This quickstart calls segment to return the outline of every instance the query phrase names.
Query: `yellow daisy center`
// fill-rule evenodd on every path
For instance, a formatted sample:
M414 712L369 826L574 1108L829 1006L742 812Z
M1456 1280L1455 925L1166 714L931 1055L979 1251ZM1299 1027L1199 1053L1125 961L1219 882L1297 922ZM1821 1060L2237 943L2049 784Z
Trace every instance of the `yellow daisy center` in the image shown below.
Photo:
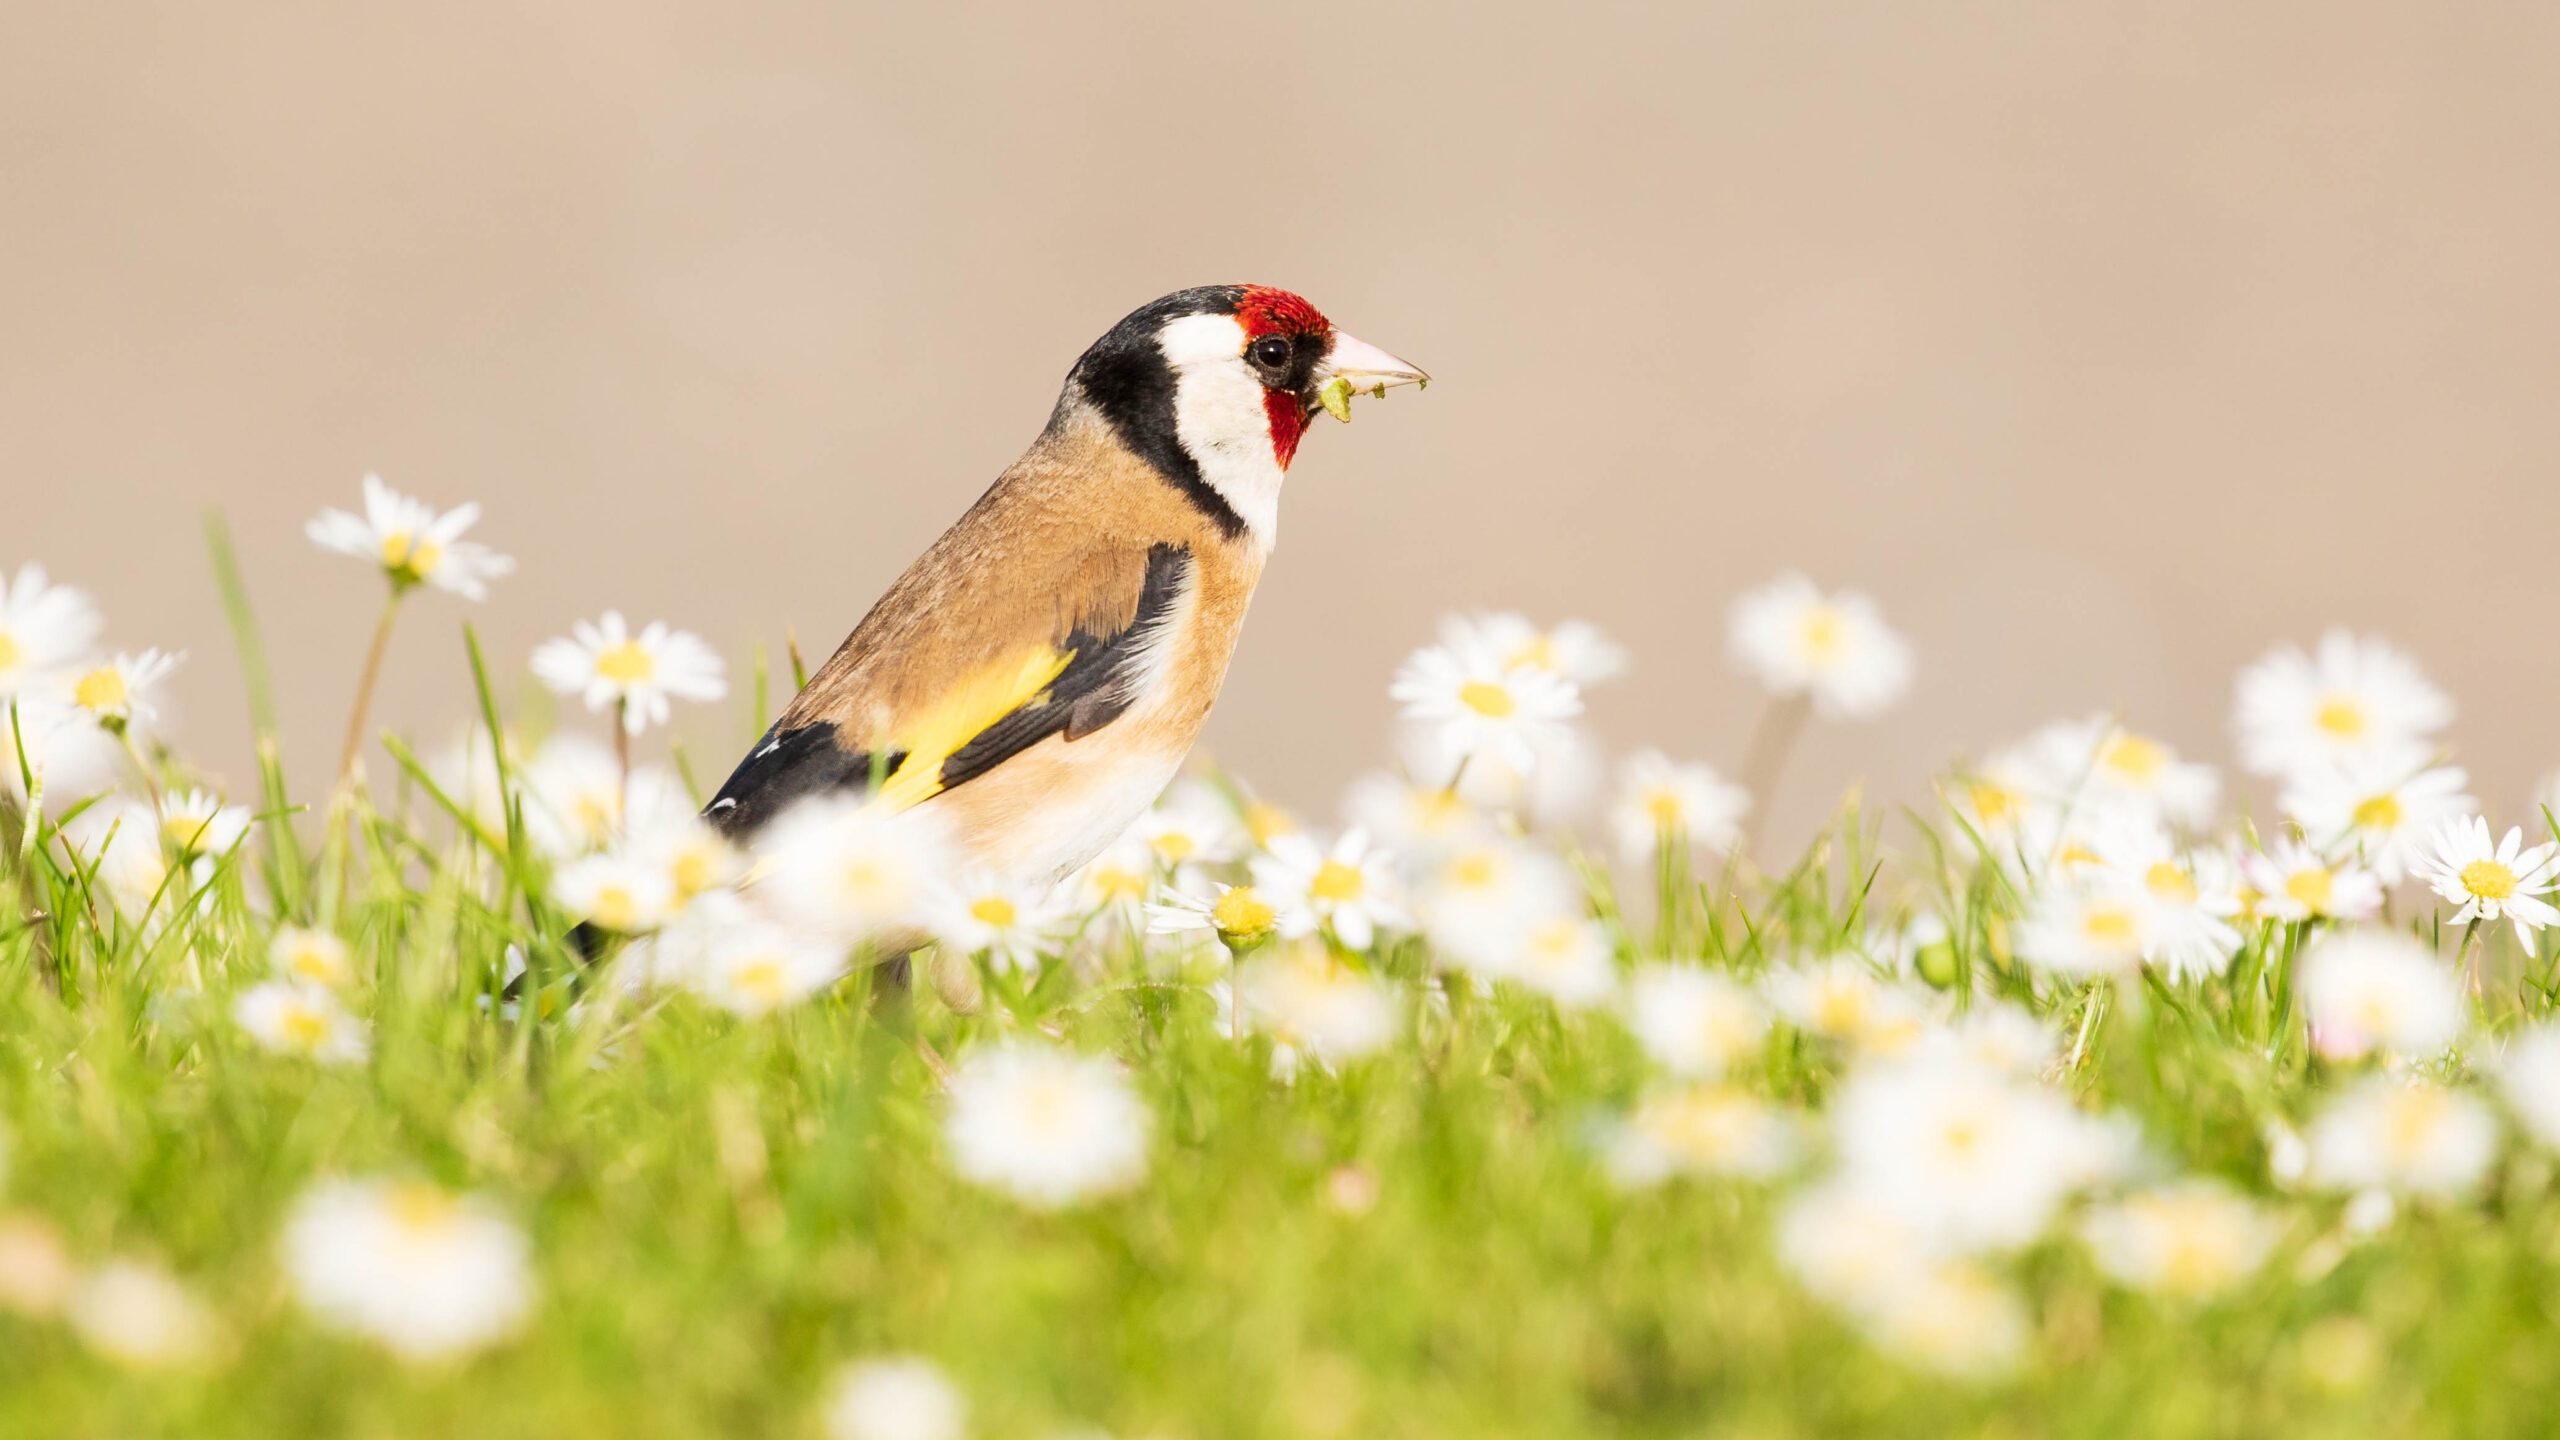
M2193 904L2198 898L2198 890L2191 877L2174 862L2162 861L2152 865L2146 873L2146 884L2154 895L2164 900L2184 904Z
M2097 907L2086 911L2081 921L2084 935L2093 942L2111 946L2130 945L2136 932L2135 919L2131 911L2114 907Z
M1237 886L1225 892L1210 910L1210 921L1223 936L1255 936L1269 930L1276 921L1276 912L1248 886Z
M2311 867L2293 872L2286 878L2285 889L2287 896L2314 913L2326 913L2332 902L2335 875L2327 868Z
M1852 982L1836 982L1825 985L1816 998L1813 1010L1814 1028L1823 1033L1838 1035L1853 1033L1864 1026L1867 1016L1869 995L1865 988Z
M1198 848L1194 837L1180 831L1166 831L1152 838L1150 844L1155 853L1168 865L1179 866L1193 856Z
M1500 866L1494 854L1489 851L1474 851L1459 856L1451 861L1446 872L1449 881L1455 885L1470 888L1481 888L1491 885L1498 877Z
M1684 808L1678 794L1668 789L1658 789L1649 793L1645 800L1645 809L1659 829L1679 828L1684 822Z
M656 667L656 659L635 640L628 640L598 653L594 663L598 676L625 685L648 681L653 678Z
M2357 804L2352 813L2352 822L2356 828L2372 831L2388 831L2398 828L2403 818L2402 806L2394 794L2386 792L2365 799Z
M1249 831L1257 843L1267 845L1269 841L1279 836L1292 833L1298 828L1296 821L1285 809L1267 802L1256 801L1246 805L1243 818Z
M2351 695L2332 695L2322 700L2315 713L2315 723L2324 733L2341 740L2352 740L2363 736L2370 725L2363 703Z
M680 896L689 898L702 892L710 887L714 878L714 863L712 857L699 850L688 850L677 854L670 867L671 884Z
M190 854L200 845L211 823L211 816L174 814L163 818L163 832L166 842L181 854Z
M1365 892L1365 878L1359 868L1328 858L1319 867L1309 884L1309 894L1315 898L1336 903L1355 901Z
M1968 786L1968 795L1978 819L1986 825L1996 825L2009 820L2018 808L2017 796L2006 787L1987 782L1975 781Z
M2101 751L2100 764L2126 781L2147 786L2156 780L2169 761L2169 755L2165 747L2147 738L2124 731L2111 737Z
M85 709L95 713L105 713L123 709L130 701L130 692L124 675L119 668L109 665L86 672L75 684L74 701Z
M732 987L741 994L762 1005L771 1006L780 1004L787 996L785 968L779 958L759 957L737 965L732 972Z
M1142 901L1147 893L1147 877L1136 871L1115 866L1098 866L1089 873L1088 879L1093 891L1107 901Z
M1506 718L1516 711L1516 701L1508 689L1496 683L1480 680L1467 682L1460 690L1459 697L1464 704L1478 714L1491 718Z
M2384 1125L2387 1147L2394 1156L2405 1159L2421 1152L2435 1133L2450 1107L2442 1095L2432 1090L2412 1089L2395 1096Z
M422 540L406 530L391 532L382 541L382 561L387 569L421 579L430 574L440 562L442 550L433 540Z
M286 1039L299 1048L314 1049L327 1039L332 1028L329 1017L315 1007L293 1004L283 1011L280 1028Z
M1506 664L1511 667L1528 667L1551 671L1559 669L1551 638L1541 632L1512 650L1506 658Z
M386 1211L401 1229L420 1234L439 1232L450 1228L459 1216L460 1208L453 1198L437 1187L421 1183L401 1183L389 1186L384 1201Z
M599 888L592 905L592 917L597 924L608 929L626 931L633 929L638 916L638 906L635 898L626 886L609 884Z
M340 968L334 955L314 944L296 947L287 957L286 967L289 972L305 978L326 982L334 982L340 976Z
M1017 923L1018 913L1016 906L1007 898L1000 896L987 896L974 901L969 908L970 915L977 921L996 929L1009 929Z
M1410 801L1415 828L1425 833L1443 833L1465 817L1468 807L1452 787L1412 790Z
M2492 859L2482 859L2465 864L2458 877L2466 891L2478 899L2496 901L2508 899L2515 894L2518 886L2517 876L2508 866Z
M1837 610L1827 605L1817 605L1807 610L1799 622L1798 642L1805 658L1816 665L1826 665L1837 659L1845 643L1845 627L1843 618Z
M0 631L0 672L10 671L22 664L25 658L24 648L14 637L5 631Z

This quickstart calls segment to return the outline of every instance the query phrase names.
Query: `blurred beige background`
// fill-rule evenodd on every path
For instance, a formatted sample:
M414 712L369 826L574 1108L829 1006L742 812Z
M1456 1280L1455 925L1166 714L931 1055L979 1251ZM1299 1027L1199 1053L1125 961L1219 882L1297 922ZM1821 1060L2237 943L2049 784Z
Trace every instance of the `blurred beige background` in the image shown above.
M1446 607L1496 605L1597 620L1635 647L1637 673L1593 700L1602 732L1733 766L1758 699L1724 662L1721 615L1736 590L1788 565L1875 592L1920 652L1918 688L1891 720L1810 736L1780 801L1782 839L1853 781L1910 799L1931 767L2058 715L2109 707L2222 764L2232 671L2270 643L2342 620L2412 646L2464 706L2457 739L2495 813L2520 817L2526 785L2560 754L2550 617L2560 566L2560 11L2546 5L1586 4L1297 5L133 4L11 0L0 21L0 566L35 557L103 599L119 646L184 646L184 742L235 781L249 774L243 701L197 527L205 507L229 512L278 664L288 741L307 784L329 763L379 585L301 539L301 521L373 470L434 502L485 501L484 539L523 562L485 607L427 594L403 622L383 718L434 740L459 728L466 696L456 625L467 612L503 661L605 605L694 627L734 653L793 624L817 658L1038 429L1073 356L1126 309L1179 285L1241 279L1286 285L1440 379L1315 433L1292 478L1281 545L1209 737L1217 753L1284 799L1329 811L1349 772L1383 752L1389 672ZM684 731L717 771L745 740L743 706L691 716Z

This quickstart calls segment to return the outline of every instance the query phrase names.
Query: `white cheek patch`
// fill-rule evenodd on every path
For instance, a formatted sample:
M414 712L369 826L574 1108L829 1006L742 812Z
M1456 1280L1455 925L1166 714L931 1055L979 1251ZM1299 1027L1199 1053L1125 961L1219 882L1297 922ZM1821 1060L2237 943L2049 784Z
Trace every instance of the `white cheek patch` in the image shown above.
M1160 347L1176 378L1175 415L1177 436L1199 466L1204 480L1218 491L1245 521L1258 543L1267 549L1276 538L1278 498L1285 475L1276 459L1261 382L1243 358L1246 331L1232 316L1204 314L1181 317L1166 324L1159 334Z

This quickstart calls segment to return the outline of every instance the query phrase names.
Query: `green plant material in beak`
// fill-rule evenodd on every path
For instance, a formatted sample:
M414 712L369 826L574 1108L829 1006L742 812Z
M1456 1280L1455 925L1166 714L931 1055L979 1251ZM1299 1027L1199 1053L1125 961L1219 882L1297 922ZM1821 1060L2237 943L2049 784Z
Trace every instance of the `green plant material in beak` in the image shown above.
M1350 398L1354 389L1346 378L1337 376L1327 381L1319 390L1318 397L1321 406L1341 422L1348 423L1350 419Z

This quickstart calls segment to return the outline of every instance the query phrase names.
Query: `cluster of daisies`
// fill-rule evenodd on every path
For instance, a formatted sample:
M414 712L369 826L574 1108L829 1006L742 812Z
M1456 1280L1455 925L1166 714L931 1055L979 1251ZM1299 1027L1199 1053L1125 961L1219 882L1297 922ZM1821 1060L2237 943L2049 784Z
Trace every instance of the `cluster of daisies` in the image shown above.
M1187 778L1075 876L1034 891L967 870L931 817L851 795L804 800L742 851L708 828L676 770L632 755L631 739L727 689L719 655L693 634L608 613L533 652L532 672L611 726L529 740L477 729L415 773L453 830L452 872L491 891L528 878L473 857L533 858L535 903L598 938L570 982L576 1004L704 1004L749 1020L816 999L879 960L906 955L954 1012L997 1012L1047 979L1196 988L1223 1036L1257 1046L1281 1086L1363 1064L1488 996L1624 1037L1647 1079L1589 1133L1591 1162L1621 1187L1767 1186L1776 1252L1803 1287L1914 1364L1976 1376L2013 1366L2030 1339L2020 1261L2042 1245L2074 1243L2113 1281L2182 1302L2204 1302L2276 1272L2316 1276L2413 1206L2453 1204L2482 1189L2509 1135L2560 1147L2560 1027L2486 1036L2472 991L2501 934L2542 966L2560 846L2491 828L2443 745L2453 706L2405 654L2346 632L2270 654L2242 674L2234 717L2241 763L2275 789L2280 823L2253 830L2227 820L2215 771L2108 715L2055 723L1950 775L1932 861L1886 874L1857 933L1810 944L1749 907L1763 885L1743 837L1753 795L1706 764L1645 750L1609 763L1583 722L1587 693L1624 673L1627 655L1594 627L1491 613L1454 617L1394 675L1396 765L1352 785L1340 830L1320 829L1224 780ZM0 686L24 763L8 765L21 814L72 813L53 842L143 934L180 934L253 831L252 815L202 790L164 790L148 749L154 697L174 658L98 651L95 607L30 566L0 596ZM422 1362L471 1351L513 1331L536 1299L528 1237L489 1201L397 1177L319 1182L282 1227L280 1262L309 1313ZM1144 1190L1160 1137L1143 1089L1114 1057L1081 1053L1041 1027L1002 1023L933 1069L948 1172L1024 1208L1062 1210ZM2131 1115L2093 1107L2074 1084L2111 996L2207 1011L2262 1058L2297 1044L2320 1069L2305 1112L2263 1115L2259 1174L2191 1172ZM1873 600L1787 575L1740 598L1730 616L1732 663L1769 692L1770 716L1741 779L1765 789L1798 721L1879 716L1909 690L1914 660ZM58 1312L106 1353L137 1360L205 1353L219 1324L174 1278L130 1258L83 1270L38 1223L0 1230L0 1301ZM229 1022L257 1048L323 1066L367 1063L370 959L306 917L260 927L266 973L229 996ZM438 512L366 478L366 514L325 513L311 538L377 567L389 586L377 650L404 598L422 585L477 599L511 563L464 539L476 510ZM869 1440L960 1434L966 1403L930 1361L887 1355L849 1367L827 1401L834 1433ZM1662 926L1649 941L1609 899L1607 854L1750 935L1747 947ZM1341 1209L1374 1201L1377 1177L1352 1168L1335 1177ZM1814 1085L1772 1086L1781 1063Z

